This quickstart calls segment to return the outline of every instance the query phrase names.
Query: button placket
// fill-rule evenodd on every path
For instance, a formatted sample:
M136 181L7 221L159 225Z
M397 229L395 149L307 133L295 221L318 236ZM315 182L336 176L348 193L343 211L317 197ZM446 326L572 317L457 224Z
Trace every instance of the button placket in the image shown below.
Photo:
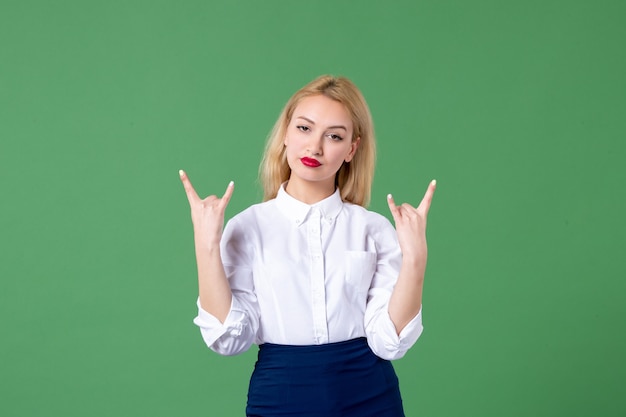
M307 223L307 232L310 260L310 277L312 308L315 341L319 344L328 343L328 334L326 314L324 263L321 239L321 222L322 220L319 209L315 208L311 209Z

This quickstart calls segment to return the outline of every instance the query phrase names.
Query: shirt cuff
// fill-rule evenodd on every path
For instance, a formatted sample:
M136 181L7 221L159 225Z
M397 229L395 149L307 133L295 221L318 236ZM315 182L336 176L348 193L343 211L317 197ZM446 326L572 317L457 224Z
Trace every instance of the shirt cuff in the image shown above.
M421 334L423 330L422 317L422 310L421 307L418 313L403 329L400 333L398 337L401 344L408 344L409 349L417 340ZM394 328L395 331L395 325Z
M209 348L221 337L226 334L231 337L237 337L241 335L243 331L247 314L237 299L234 296L231 300L231 307L227 316L223 323L213 315L202 308L200 304L199 297L197 303L198 311L198 315L193 321L201 330L202 337Z
M402 330L399 335L393 322L387 313L387 319L382 321L381 325L377 330L378 338L382 344L376 353L384 359L391 360L399 359L405 355L408 350L412 347L423 332L422 317L422 311L421 307L418 313Z

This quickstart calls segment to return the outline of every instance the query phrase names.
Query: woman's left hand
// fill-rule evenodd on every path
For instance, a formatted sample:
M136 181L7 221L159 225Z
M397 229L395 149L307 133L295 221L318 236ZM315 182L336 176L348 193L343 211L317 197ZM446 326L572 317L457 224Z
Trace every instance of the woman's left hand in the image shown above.
M427 216L436 187L436 182L434 179L429 185L423 198L418 206L414 207L407 202L397 207L391 194L388 195L388 205L394 220L400 246L403 256L403 260L413 261L425 268L427 254L426 231Z

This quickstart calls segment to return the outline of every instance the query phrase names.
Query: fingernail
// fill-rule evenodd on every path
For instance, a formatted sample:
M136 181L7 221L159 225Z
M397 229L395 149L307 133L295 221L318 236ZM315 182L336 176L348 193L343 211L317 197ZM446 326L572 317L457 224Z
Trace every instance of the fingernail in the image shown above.
M228 186L230 187L234 185L234 181L230 181L229 185Z
M432 185L435 186L436 186L437 182L437 180L433 179L431 182Z
M392 194L388 194L387 197L387 199L392 199Z
M183 169L179 170L179 175L182 177L184 175L184 171L182 170Z

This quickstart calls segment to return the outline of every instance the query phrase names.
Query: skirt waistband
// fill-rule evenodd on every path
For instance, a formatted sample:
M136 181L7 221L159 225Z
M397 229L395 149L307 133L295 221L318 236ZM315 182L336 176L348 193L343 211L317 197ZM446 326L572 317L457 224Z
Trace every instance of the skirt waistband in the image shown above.
M367 345L367 339L364 337L338 342L316 345L289 345L269 343L264 343L259 346L260 350L269 351L274 351L283 353L288 352L296 354L301 353L335 351L350 350L356 347L362 347L363 345Z
M326 367L348 362L353 363L371 363L377 359L373 354L367 343L367 339L363 337L346 341L319 345L306 345L302 346L294 345L285 345L266 343L259 346L258 361L260 366L295 366L299 367L320 366Z

